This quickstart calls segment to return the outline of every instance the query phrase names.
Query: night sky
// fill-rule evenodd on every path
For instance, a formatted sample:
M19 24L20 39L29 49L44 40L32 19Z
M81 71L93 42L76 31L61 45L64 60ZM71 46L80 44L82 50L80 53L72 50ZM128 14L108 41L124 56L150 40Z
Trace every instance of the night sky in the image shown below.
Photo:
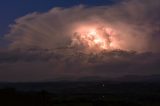
M36 11L37 12L43 12L47 11L52 8L55 7L71 7L76 5L80 5L82 4L88 6L94 6L107 5L112 4L116 1L110 0L66 0L68 1L64 0L22 0L24 1L20 0L1 0L0 3L0 15L1 13L0 20L0 36L2 36L6 33L8 32L8 26L11 24L13 24L15 19L17 18Z
M137 80L154 79L160 76L160 34L160 1L158 0L83 0L1 0L0 3L0 82L25 82L48 81L57 81L84 80L82 81L91 80Z

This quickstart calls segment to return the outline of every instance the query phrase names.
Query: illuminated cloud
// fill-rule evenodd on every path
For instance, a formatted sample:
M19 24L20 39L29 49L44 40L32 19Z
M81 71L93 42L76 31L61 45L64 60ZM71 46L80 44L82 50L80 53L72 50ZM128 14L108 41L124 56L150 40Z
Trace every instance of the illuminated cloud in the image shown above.
M73 34L77 33L77 29L82 27L86 28L85 30L92 28L98 28L103 27L108 29L112 29L115 33L110 35L114 40L112 45L116 45L115 47L119 49L128 50L134 50L139 52L150 51L159 51L160 47L158 47L158 42L159 37L157 35L159 31L159 23L160 25L159 16L159 12L160 4L158 0L153 1L151 0L130 0L126 1L123 1L114 5L108 6L86 7L82 5L69 8L54 8L47 12L43 13L32 13L17 19L15 24L11 25L11 29L10 33L5 36L11 41L10 47L14 49L14 48L18 48L23 49L30 48L53 49L70 45L73 39ZM106 44L101 40L101 47Z
M54 8L47 12L43 13L32 13L17 19L14 25L11 25L11 31L4 37L10 42L8 50L0 50L0 81L37 81L60 80L66 79L69 80L76 80L86 78L101 78L99 79L118 78L127 75L159 75L160 55L158 52L160 52L159 40L160 40L159 34L160 30L160 17L159 12L160 8L160 4L159 0L136 0L123 0L119 3L109 6L86 7L82 5L68 8L59 8L61 7Z

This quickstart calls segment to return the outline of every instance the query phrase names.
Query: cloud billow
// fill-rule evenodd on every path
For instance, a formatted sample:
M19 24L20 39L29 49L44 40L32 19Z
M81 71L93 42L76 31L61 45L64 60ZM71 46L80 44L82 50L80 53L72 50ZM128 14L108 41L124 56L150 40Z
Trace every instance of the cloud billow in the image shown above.
M137 0L122 0L122 1L113 5L109 6L95 6L89 7L81 5L68 8L64 8L58 7L52 9L47 12L41 13L34 12L26 15L17 19L16 20L14 25L11 25L11 29L9 33L4 36L10 43L6 49L7 50L0 50L0 81L37 81L60 80L66 79L69 80L78 80L86 78L110 79L122 77L128 75L160 75L159 69L160 57L159 51L160 51L159 43L160 21L159 9L160 11L160 4L159 0ZM90 53L80 52L75 48L71 48L72 38L75 33L76 28L79 26L83 26L92 25L93 23L99 26L103 26L104 25L109 27L116 31L117 44L121 47L121 50L117 49L110 51L102 51L98 53Z
M158 46L158 42L159 36L158 36L160 29L159 27L160 23L159 18L160 18L159 14L159 10L160 4L158 0L154 0L154 2L151 0L129 0L127 1L123 1L114 5L108 6L98 6L88 7L81 5L68 8L62 8L58 7L54 8L47 12L43 13L39 13L35 12L19 18L17 19L15 24L11 26L11 32L6 35L7 39L11 41L10 48L18 48L22 49L35 48L50 49L54 49L58 47L62 47L70 44L72 35L74 34L75 27L82 25L92 25L92 23L96 24L100 26L102 25L106 25L111 28L117 32L116 36L118 45L120 45L122 49L140 51L140 52L149 51L156 52L160 50Z

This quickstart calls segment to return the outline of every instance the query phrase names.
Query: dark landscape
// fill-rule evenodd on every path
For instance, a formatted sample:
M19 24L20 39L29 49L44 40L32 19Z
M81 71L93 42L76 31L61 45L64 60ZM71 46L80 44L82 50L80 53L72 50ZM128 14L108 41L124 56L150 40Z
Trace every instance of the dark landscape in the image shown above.
M160 104L159 97L160 99L160 83L156 82L149 82L151 83L145 82L108 82L104 81L98 82L59 82L37 83L1 83L0 86L1 86L0 93L0 105L3 106L57 106L159 106Z

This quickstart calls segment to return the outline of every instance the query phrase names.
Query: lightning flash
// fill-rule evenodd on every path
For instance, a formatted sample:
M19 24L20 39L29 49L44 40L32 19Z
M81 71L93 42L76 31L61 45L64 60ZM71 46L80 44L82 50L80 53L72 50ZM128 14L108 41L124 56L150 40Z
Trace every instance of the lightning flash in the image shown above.
M115 32L110 28L99 26L101 27L93 26L82 26L78 27L76 31L73 35L72 40L72 44L70 45L75 46L76 46L84 49L88 51L100 52L101 51L106 50L110 50L114 48L115 48L116 41L115 43L114 38L114 34Z

